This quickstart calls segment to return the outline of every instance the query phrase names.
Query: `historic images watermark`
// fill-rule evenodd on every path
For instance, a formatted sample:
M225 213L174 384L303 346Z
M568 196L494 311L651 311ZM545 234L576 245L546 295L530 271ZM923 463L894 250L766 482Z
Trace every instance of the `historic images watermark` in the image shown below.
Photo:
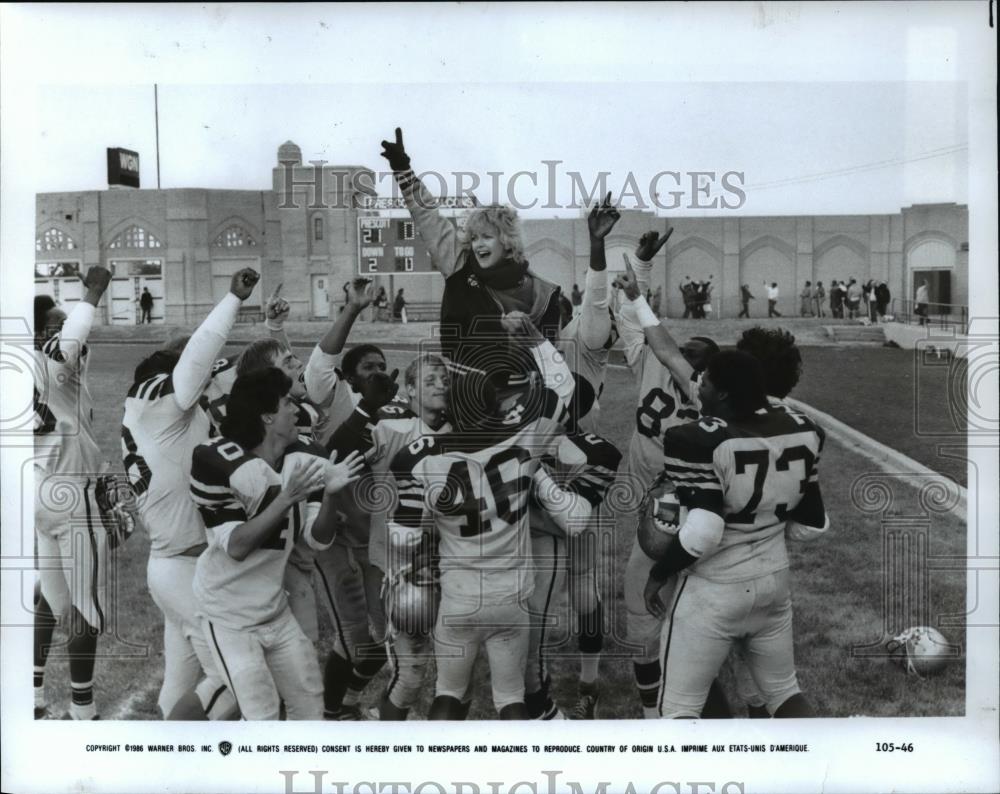
M475 782L471 781L365 781L351 782L328 779L328 770L308 770L297 780L299 770L279 770L283 780L285 794L414 794L564 794L609 794L613 792L620 794L745 794L745 783L738 781L715 782L711 781L659 781L651 785L619 780L615 781L580 782L567 779L560 780L562 770L539 770L544 782L524 780L514 782L498 781Z
M604 170L585 175L575 170L560 171L563 160L542 160L539 167L512 172L488 171L483 174L471 171L420 171L416 175L432 194L479 202L476 191L486 190L489 204L507 204L519 210L563 210L590 207L610 192L614 205L637 210L739 210L747 201L744 171L703 171L663 169L645 178L630 171L620 177ZM304 204L310 209L366 209L365 197L389 194L394 200L402 196L392 172L328 167L326 160L311 160L306 166L293 161L281 161L282 185L280 209L300 209Z

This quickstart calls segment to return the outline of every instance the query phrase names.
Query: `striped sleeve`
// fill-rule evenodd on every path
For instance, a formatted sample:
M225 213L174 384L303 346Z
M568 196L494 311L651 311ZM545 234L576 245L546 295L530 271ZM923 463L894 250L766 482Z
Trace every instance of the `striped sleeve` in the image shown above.
M615 480L622 456L621 452L610 442L593 434L575 434L560 440L560 459L564 445L573 444L586 455L582 471L569 481L567 489L585 498L595 509L602 503L607 491Z
M675 485L680 503L689 509L699 508L723 515L723 485L715 464L715 451L718 445L725 437L718 427L711 431L706 431L701 423L690 423L668 429L664 436L664 473Z
M230 475L235 471L218 453L216 443L201 444L195 448L192 459L190 492L209 533L223 549L227 549L229 536L235 528L250 519L247 506L230 483Z

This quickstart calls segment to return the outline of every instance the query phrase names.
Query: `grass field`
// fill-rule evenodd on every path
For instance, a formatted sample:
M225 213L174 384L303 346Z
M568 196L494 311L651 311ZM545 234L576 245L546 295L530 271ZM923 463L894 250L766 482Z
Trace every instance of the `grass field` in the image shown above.
M910 606L921 603L924 560L883 559L884 517L924 516L916 489L899 478L876 477L889 485L892 501L881 514L860 510L859 487L876 471L861 458L830 441L821 463L820 476L833 529L816 544L791 548L795 607L796 659L802 685L822 716L935 716L964 714L965 663L952 663L942 675L924 680L909 679L880 656L866 655L865 648L884 641L883 626L893 633L916 624L939 625L952 641L964 647L965 571L932 571L927 577L926 614ZM914 431L913 394L919 393L917 411L936 404L927 414L947 428L944 390L949 379L936 372L937 381L920 380L918 392L899 384L903 373L914 377L912 354L887 349L804 348L805 375L796 395L934 467L934 445ZM162 668L161 618L145 587L148 541L137 535L118 555L111 619L112 631L101 640L95 695L105 719L157 719L156 699ZM641 715L624 638L623 575L635 528L618 520L606 575L605 604L611 622L601 674L601 713L604 718L637 718ZM118 461L121 406L133 367L150 349L136 345L95 345L89 379L95 406L97 436L109 460ZM624 449L634 423L635 386L625 369L611 368L603 400L603 434ZM963 556L966 549L965 524L952 516L934 513L926 520L926 553L931 557ZM554 650L552 667L557 700L568 705L575 699L576 661ZM58 709L68 705L67 663L54 650L47 676L50 699ZM484 662L480 662L473 717L493 717ZM383 672L366 693L369 706L377 703L388 673ZM404 366L410 358L406 353L390 352L390 368ZM430 703L434 682L428 678L424 706ZM885 583L902 570L909 578ZM943 616L955 616L951 624L938 623ZM853 410L860 414L856 422L846 412Z

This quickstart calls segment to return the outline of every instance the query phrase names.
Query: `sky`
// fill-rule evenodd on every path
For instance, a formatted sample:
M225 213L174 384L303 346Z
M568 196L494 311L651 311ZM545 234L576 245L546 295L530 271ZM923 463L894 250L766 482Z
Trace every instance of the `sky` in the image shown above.
M694 208L724 197L739 214L841 214L893 212L912 203L967 200L968 146L965 85L951 82L783 83L535 83L519 83L272 85L159 85L160 186L268 189L279 143L291 139L301 147L304 159L385 170L379 144L400 125L415 168L444 174L450 195L456 191L455 171L472 171L481 179L480 200L516 200L522 207L538 202L530 214L559 214L541 206L551 202L565 208L591 190L601 171L608 172L607 185L616 198L626 189L629 172L636 180L623 205L652 204L654 191L671 214L706 214ZM142 187L156 187L156 130L153 86L106 86L44 86L39 89L37 143L46 154L36 172L39 192L103 188L106 183L104 148L117 145L140 152ZM715 173L698 179L714 189L695 196L689 172ZM744 186L745 200L722 184L722 173L737 172L726 184ZM502 172L497 195L486 172ZM524 170L538 177L520 176L509 189L511 176ZM679 173L664 176L650 189L654 175L664 171ZM581 175L576 192L570 171ZM67 124L66 119L87 119L85 124ZM671 189L684 194L670 200Z
M967 80L982 73L982 48L968 45L981 32L980 3L757 3L736 4L509 4L229 6L8 6L4 92L16 109L17 147L31 150L31 186L35 192L98 189L105 187L105 147L120 146L140 152L143 187L156 186L153 84L159 84L161 186L267 189L278 145L289 138L300 144L304 158L382 169L379 142L400 125L416 168L440 172L502 172L500 196L480 191L481 200L505 199L507 180L518 171L540 172L537 188L520 176L514 195L521 205L572 202L570 171L578 172L588 190L602 170L616 198L633 173L639 194L651 203L650 179L661 170L681 173L680 187L667 176L655 188L684 191L676 215L719 214L696 207L689 171L713 171L707 201L727 196L736 214L891 213L914 203L969 201L969 118L987 99L980 81L971 95ZM747 196L742 202L721 186L721 174L732 171ZM560 160L555 179L549 179L543 160ZM527 215L561 214L538 206ZM44 55L32 42L45 41Z

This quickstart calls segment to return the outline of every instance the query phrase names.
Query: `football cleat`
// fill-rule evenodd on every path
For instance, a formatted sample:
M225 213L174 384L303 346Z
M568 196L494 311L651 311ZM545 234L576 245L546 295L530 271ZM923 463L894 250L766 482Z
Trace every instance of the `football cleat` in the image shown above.
M919 626L909 628L888 642L887 648L893 661L908 673L922 677L940 672L952 660L960 657L960 648L951 644L944 635L932 627Z
M645 554L652 559L661 559L671 544L686 519L687 509L680 504L673 483L661 474L645 494L640 510L637 531L637 539L640 547Z
M568 719L575 720L593 720L598 719L597 712L597 707L599 700L599 694L595 687L594 689L587 691L581 691L580 697L568 713Z

